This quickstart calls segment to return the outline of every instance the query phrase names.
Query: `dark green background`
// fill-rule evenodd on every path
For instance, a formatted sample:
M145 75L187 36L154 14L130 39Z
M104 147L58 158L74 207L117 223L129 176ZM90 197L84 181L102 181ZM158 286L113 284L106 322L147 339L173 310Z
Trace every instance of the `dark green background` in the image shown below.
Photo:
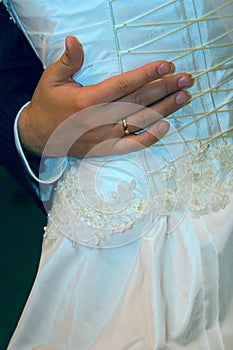
M43 232L43 227L46 223L46 219L36 205L20 186L7 173L2 166L0 169L0 284L0 350L5 350L22 310L33 282L38 265L40 255L41 243Z

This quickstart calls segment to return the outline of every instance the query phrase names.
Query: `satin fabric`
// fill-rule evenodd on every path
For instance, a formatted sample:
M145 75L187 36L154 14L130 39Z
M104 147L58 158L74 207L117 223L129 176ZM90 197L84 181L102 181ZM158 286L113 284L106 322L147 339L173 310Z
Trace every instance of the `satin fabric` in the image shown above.
M232 299L232 252L233 244L232 233L231 207L223 213L219 212L201 220L187 216L174 234L166 235L167 219L162 217L156 231L129 245L113 249L96 249L80 246L72 249L71 244L67 239L59 237L52 247L44 247L38 276L32 293L23 314L18 328L9 348L14 349L110 349L116 350L125 349L232 349L232 314L233 310ZM174 215L172 221L177 220Z
M191 104L169 118L172 130L161 143L147 150L129 155L82 160L70 159L68 167L58 186L45 234L39 271L28 301L8 349L126 350L188 349L231 350L233 342L233 257L232 186L233 182L232 161L232 40L210 1L170 1L163 5L158 1L106 1L96 0L91 2L11 0L5 2L12 15L26 34L45 66L57 59L63 50L64 38L67 34L77 35L84 47L85 57L83 69L75 75L75 79L85 85L95 83L113 75L157 59L173 59L178 71L191 71L196 77L196 85L192 88L193 100ZM232 1L225 1L221 4L228 14L223 20L232 23Z

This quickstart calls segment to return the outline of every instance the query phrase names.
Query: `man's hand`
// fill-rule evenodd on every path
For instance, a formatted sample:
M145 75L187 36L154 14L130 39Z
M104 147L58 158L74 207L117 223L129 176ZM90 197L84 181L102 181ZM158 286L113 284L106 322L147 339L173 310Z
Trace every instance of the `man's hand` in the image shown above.
M56 128L71 116L75 114L77 130L81 130L68 154L77 157L83 157L98 145L108 140L115 140L109 149L98 147L98 151L91 153L92 156L130 152L152 144L161 138L169 130L169 124L160 118L169 115L188 103L189 95L184 89L193 86L192 77L186 73L173 74L175 69L174 65L165 61L159 61L151 63L139 68L110 78L98 84L83 87L72 79L72 75L82 66L83 58L83 51L82 47L76 38L69 36L66 40L66 49L60 59L45 70L40 80L30 103L23 111L19 119L18 129L22 144L30 151L36 154L41 155L49 138ZM124 130L121 119L125 119L129 135ZM100 105L99 113L89 107ZM147 130L137 134L133 133L147 128ZM111 102L123 102L118 104Z

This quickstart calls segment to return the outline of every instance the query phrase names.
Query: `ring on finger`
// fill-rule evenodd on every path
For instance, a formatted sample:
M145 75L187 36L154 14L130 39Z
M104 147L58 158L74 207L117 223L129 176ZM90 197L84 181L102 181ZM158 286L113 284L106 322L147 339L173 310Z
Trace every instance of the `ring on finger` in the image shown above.
M124 118L123 117L122 122L124 133L125 135L129 135L130 133L130 131L128 125L127 120L128 119Z

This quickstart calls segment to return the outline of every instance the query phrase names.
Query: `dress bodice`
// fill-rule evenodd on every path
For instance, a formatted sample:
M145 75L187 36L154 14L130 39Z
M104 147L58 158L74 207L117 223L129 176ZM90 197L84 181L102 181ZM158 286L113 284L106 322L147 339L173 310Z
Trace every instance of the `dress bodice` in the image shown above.
M217 10L211 6L211 1L169 1L163 4L157 0L149 1L97 0L79 3L75 0L62 1L30 0L4 0L10 12L26 34L45 67L55 61L61 54L64 48L64 40L66 36L71 34L77 36L83 45L85 57L83 66L74 78L84 85L93 84L114 75L131 69L154 60L164 59L172 61L176 64L177 71L186 71L192 73L196 78L196 84L192 90L193 100L191 104L171 117L171 121L187 142L199 138L205 139L217 135L232 126L232 121L229 120L228 101L232 101L232 30L230 26L232 19L232 1L223 1ZM218 13L222 11L229 15L224 15L224 23L219 19ZM229 25L225 29L225 22Z

